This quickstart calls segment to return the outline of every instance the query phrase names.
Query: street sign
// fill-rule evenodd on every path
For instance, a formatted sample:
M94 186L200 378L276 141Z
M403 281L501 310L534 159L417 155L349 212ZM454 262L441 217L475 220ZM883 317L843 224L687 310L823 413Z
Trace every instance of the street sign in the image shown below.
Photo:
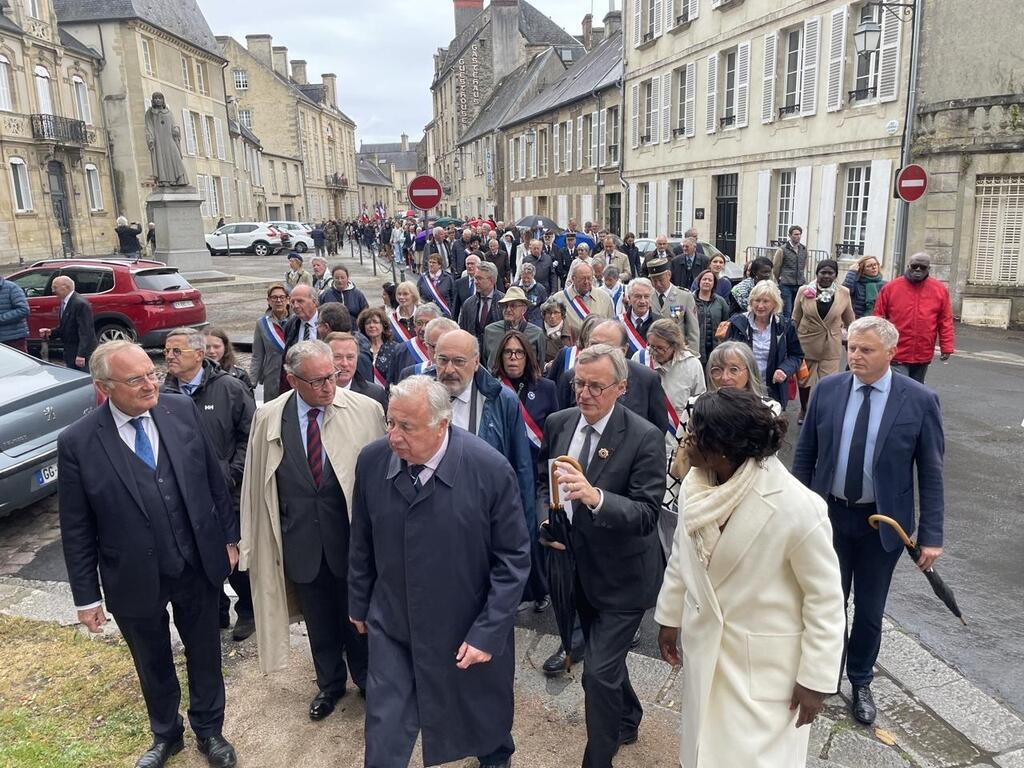
M440 184L434 177L427 175L416 176L408 185L408 198L412 206L422 211L428 210L437 206L442 198L442 189Z
M927 187L927 173L921 165L911 164L899 170L896 180L896 193L900 198L909 203L918 200L925 194Z

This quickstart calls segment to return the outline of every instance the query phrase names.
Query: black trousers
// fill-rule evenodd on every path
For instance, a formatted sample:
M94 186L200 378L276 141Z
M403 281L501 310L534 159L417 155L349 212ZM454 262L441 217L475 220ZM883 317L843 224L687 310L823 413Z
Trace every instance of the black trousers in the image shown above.
M920 363L902 363L894 361L891 365L892 369L897 372L908 376L918 382L924 384L926 375L930 362Z
M846 660L845 665L847 675L852 685L869 685L873 679L873 668L880 650L883 614L893 572L903 549L902 545L890 553L884 549L878 532L867 521L868 516L877 512L873 504L849 506L831 497L828 501L829 515L833 530L833 542L839 561L844 598L844 605L848 604L851 588L854 594L854 611L852 625L847 628Z
M345 659L354 682L361 690L365 690L368 653L366 636L359 634L349 620L347 604L347 578L333 574L325 558L322 558L318 574L311 583L295 584L305 621L319 690L340 697L346 690L347 676Z
M620 737L637 731L643 715L643 709L629 679L626 658L634 635L644 615L644 610L618 612L600 611L591 606L578 580L576 586L578 612L586 644L582 682L585 695L585 715L587 731L587 743L582 764L584 768L611 768L613 759L619 747Z
M227 580L238 597L234 607L238 617L252 618L254 614L250 581L248 571L241 571L237 569L229 575ZM220 596L219 604L221 617L228 619L230 610L230 597L222 590Z
M218 624L218 587L210 583L201 572L187 566L179 578L161 577L160 602L157 611L145 618L113 615L133 657L146 704L152 732L158 741L174 741L183 734L183 722L179 712L181 692L173 661L167 604L171 605L175 625L184 645L189 693L188 718L193 731L199 739L221 734L224 718L224 686L221 664L220 634Z

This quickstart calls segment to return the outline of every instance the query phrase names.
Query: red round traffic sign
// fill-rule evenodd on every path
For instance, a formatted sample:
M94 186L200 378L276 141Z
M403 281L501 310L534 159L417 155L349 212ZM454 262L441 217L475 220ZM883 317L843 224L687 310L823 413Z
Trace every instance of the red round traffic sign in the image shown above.
M896 191L900 198L907 202L913 202L919 199L925 194L927 187L927 173L921 165L911 164L899 170L896 183Z
M427 175L422 175L414 178L409 184L407 192L410 204L416 208L424 211L436 207L442 199L442 189L440 184L434 177Z

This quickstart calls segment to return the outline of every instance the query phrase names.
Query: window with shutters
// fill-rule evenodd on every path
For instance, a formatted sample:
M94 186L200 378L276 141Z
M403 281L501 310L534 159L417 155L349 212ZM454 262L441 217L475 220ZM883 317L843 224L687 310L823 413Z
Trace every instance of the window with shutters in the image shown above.
M641 0L643 4L643 11L644 15L643 26L644 31L643 42L647 42L653 40L655 36L656 20L656 0Z
M848 92L848 100L850 104L869 102L877 99L878 93L879 51L875 50L861 55L856 55L856 66L854 72L853 88ZM856 16L858 23L871 22L880 22L880 7L866 2L859 10Z
M668 18L666 20L668 30L680 30L684 29L697 18L698 0L666 0Z
M589 167L591 164L591 144L590 140L591 130L591 118L589 113L582 117L582 133L584 138L582 142L582 167Z
M103 209L103 201L100 180L100 174L95 164L86 164L85 169L86 189L87 189L90 211L99 211Z
M39 0L28 0L26 4L29 16L36 19L42 19L41 10L41 5Z
M215 148L213 140L215 133L213 118L211 115L205 115L201 117L204 145L204 154L208 157L215 157Z
M837 246L837 252L841 255L863 255L868 223L868 212L870 181L870 164L846 166L843 202L842 240Z
M33 207L29 177L26 163L22 158L12 157L9 162L11 176L12 192L15 210L17 212L22 213L31 211Z
M1024 175L978 175L977 180L975 206L975 235L969 282L978 285L1024 286Z
M195 66L196 76L196 83L198 92L203 95L209 95L208 82L208 71L206 63L197 61Z
M540 176L548 176L549 154L550 150L549 143L549 135L547 129L545 128L538 131L539 157Z
M653 131L656 118L655 113L656 106L653 91L653 79L645 80L640 86L641 119L640 144L648 144L652 142Z
M645 238L649 236L651 211L650 206L650 183L638 184L638 190L639 210L638 231L637 236L641 238Z
M249 88L247 70L235 69L233 72L234 85L235 89L241 91L246 90Z
M149 76L155 76L156 72L156 55L155 44L152 39L145 37L141 37L141 51L144 73Z
M685 179L677 179L672 182L674 193L674 214L672 232L671 237L682 237L686 223L685 190Z
M685 66L674 71L672 76L674 85L675 98L673 102L673 107L675 118L673 122L672 137L676 138L686 134L686 113L685 106L687 102L688 95L686 71Z
M271 183L271 189L275 194L278 190L278 184L275 164L273 160L268 160L268 166Z
M201 174L196 174L196 185L198 190L201 194L203 199L200 208L201 216L208 217L211 215L210 208L208 180L208 176Z
M252 130L252 111L249 109L239 109L238 114L240 124L246 128Z
M34 69L34 79L36 88L37 102L38 109L40 114L53 114L52 98L50 88L50 76L48 71L45 67L37 66Z
M793 217L795 190L795 170L790 169L777 171L776 240L781 241L788 237L788 231L793 222Z
M91 108L89 98L88 89L83 79L77 75L72 78L72 91L76 112L78 119L88 124L92 124Z
M613 165L617 165L619 161L620 140L619 107L611 107L606 110L607 115L606 119L607 153L607 164Z
M0 111L13 111L14 107L13 95L14 91L12 85L10 60L6 57L0 54Z
M737 73L737 51L733 49L724 53L722 57L723 90L722 95L722 115L720 119L721 128L735 127L736 121Z
M181 65L182 83L186 90L191 91L195 91L195 83L192 59L184 55L180 55Z
M801 73L802 67L802 44L803 40L802 27L797 27L783 32L781 39L784 41L784 74L782 98L779 110L780 117L798 115L800 110Z
M567 173L572 171L573 165L573 140L572 129L573 123L571 119L565 122L563 130L564 137L563 152L563 171Z

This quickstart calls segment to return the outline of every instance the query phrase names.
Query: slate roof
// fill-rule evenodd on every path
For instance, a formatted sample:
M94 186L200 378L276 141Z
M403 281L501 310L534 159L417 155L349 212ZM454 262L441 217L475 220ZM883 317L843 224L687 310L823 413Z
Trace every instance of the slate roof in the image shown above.
M386 161L394 166L398 171L415 171L417 167L417 160L418 142L409 142L407 150L402 151L400 142L393 143L361 144L358 155L372 160L372 156L376 155L381 161Z
M0 6L0 31L2 31L18 35L23 34L23 30L2 12L7 9Z
M54 8L60 23L89 22L129 19L140 19L173 35L221 59L220 49L208 24L196 0L53 0Z
M392 187L392 180L380 168L365 158L357 157L357 184Z
M589 97L593 93L613 86L623 75L623 35L619 32L604 40L573 66L557 81L549 86L500 124L502 128L520 123L536 116Z
M66 49L74 51L77 53L99 60L103 57L94 49L86 45L62 28L59 28L59 37L61 45Z
M262 143L258 137L249 129L240 123L229 118L228 121L229 133L233 135L240 135L247 141L258 146L262 150Z

